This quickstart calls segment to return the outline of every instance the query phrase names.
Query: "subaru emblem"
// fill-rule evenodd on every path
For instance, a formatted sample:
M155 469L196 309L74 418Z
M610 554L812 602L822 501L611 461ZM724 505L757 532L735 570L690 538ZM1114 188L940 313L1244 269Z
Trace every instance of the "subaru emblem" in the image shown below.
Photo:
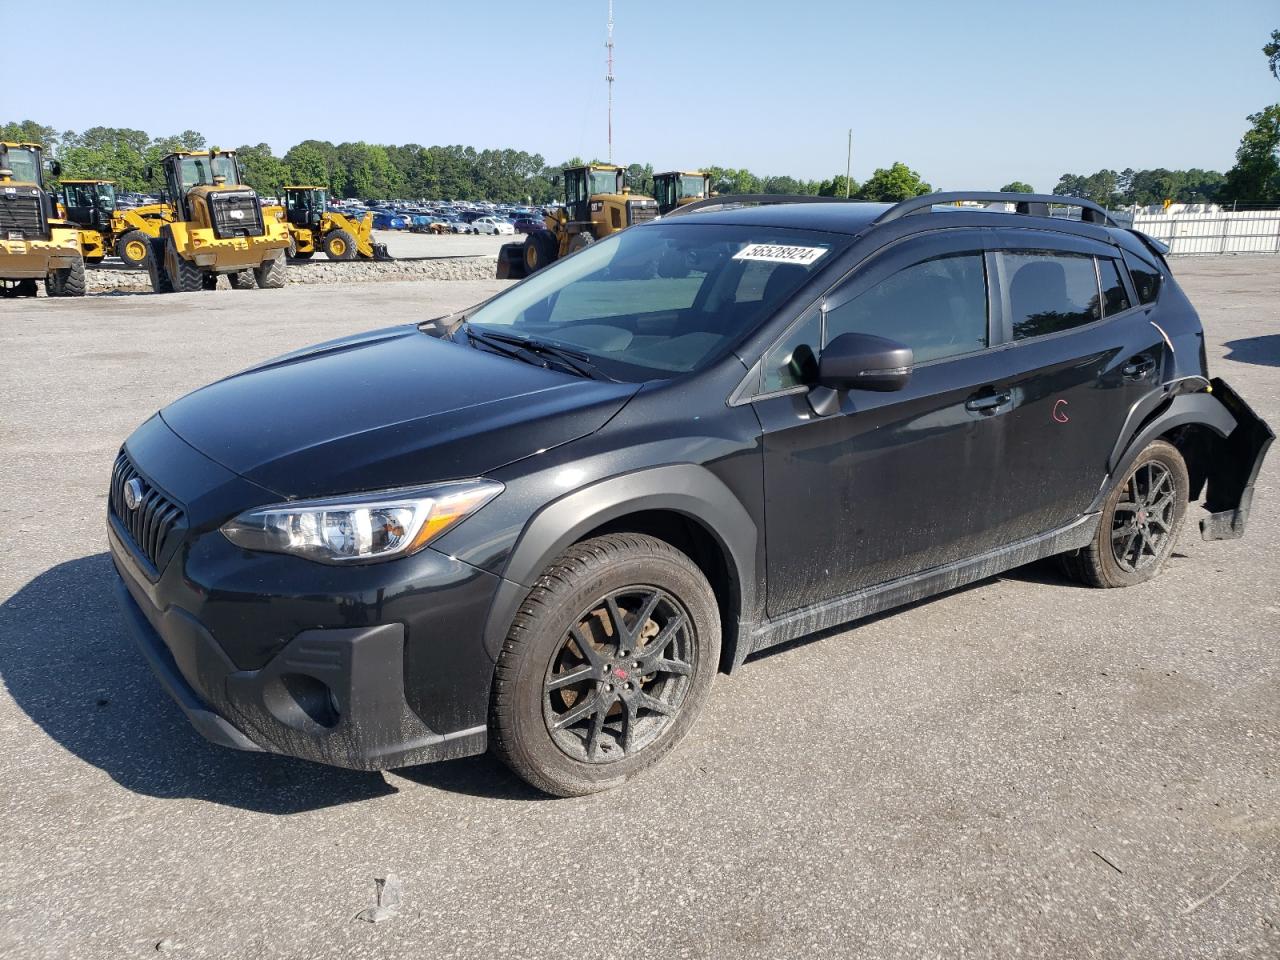
M144 484L139 478L135 477L128 481L124 488L124 500L126 507L130 510L136 510L140 504L142 500L144 492Z

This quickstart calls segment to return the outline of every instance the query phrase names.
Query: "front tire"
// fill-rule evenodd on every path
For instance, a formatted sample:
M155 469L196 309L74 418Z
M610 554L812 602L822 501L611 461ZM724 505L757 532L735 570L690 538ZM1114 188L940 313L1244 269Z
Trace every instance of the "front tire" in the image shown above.
M151 242L150 238L142 230L134 229L124 234L116 244L116 255L131 269L146 269Z
M715 594L696 564L665 541L638 534L611 534L575 544L547 568L519 609L498 658L490 707L490 743L495 754L534 787L556 796L579 796L619 786L665 757L689 731L707 697L719 663L720 623Z
M1148 581L1157 576L1174 548L1184 520L1189 496L1189 478L1185 461L1175 446L1163 440L1156 440L1147 446L1104 502L1097 534L1087 547L1061 557L1062 570L1070 577L1089 586L1107 588L1130 586Z
M357 249L355 239L348 231L341 229L336 229L329 232L324 239L324 250L330 260L347 261L354 259L357 254Z

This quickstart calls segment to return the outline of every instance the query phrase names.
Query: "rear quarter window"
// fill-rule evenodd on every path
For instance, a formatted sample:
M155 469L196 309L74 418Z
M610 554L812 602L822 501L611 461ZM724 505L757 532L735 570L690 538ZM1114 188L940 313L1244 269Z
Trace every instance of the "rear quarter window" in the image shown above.
M1155 266L1126 250L1123 255L1132 279L1139 303L1144 304L1154 303L1158 298L1162 284L1163 278L1161 271Z

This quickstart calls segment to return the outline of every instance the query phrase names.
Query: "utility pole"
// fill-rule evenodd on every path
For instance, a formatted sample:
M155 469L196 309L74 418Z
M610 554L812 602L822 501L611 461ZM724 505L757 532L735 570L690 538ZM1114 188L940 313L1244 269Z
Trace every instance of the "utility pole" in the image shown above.
M609 0L608 11L608 29L606 45L607 51L607 71L606 78L608 86L608 161L611 165L613 158L612 151L612 109L613 99L612 95L613 85L615 79L613 67L613 28L614 24L613 17L613 0Z
M850 182L851 171L852 129L849 127L848 136L847 158L846 171L846 199L850 199L851 189L851 180Z

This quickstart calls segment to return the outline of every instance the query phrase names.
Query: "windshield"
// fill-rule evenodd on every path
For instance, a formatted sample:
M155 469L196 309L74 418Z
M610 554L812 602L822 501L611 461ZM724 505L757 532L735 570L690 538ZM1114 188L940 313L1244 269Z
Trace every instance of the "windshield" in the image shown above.
M114 185L109 183L99 183L96 188L100 209L111 211L116 209L116 197Z
M6 150L3 165L12 170L12 178L15 182L40 183L40 166L38 152L29 148L11 147Z
M219 155L214 157L200 156L184 156L181 161L182 187L184 191L200 185L213 185L215 176L224 176L227 184L238 184L236 165L232 157Z
M589 175L589 195L610 194L615 194L619 192L617 171L611 170L592 170Z
M704 197L705 189L705 182L703 176L694 176L684 175L680 177L680 199L693 197L700 198Z
M589 357L605 375L624 380L666 378L705 367L758 325L815 272L828 264L851 240L843 235L770 227L658 222L638 229L625 230L543 270L477 310L468 319L469 327L516 335L575 350Z

